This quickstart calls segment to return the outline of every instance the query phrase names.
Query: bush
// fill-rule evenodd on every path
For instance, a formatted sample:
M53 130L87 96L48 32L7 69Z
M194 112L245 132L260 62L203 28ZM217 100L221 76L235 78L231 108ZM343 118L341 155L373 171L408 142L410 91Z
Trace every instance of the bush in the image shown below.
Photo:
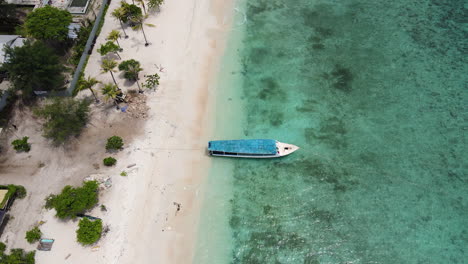
M5 264L34 264L35 262L35 251L27 252L26 252L22 249L12 249L9 255L4 252L6 247L4 243L2 243L5 248L1 251L0 252L0 263Z
M0 202L0 208L2 208L4 207L6 202L7 202L15 193L17 198L21 199L25 198L27 193L25 188L24 187L20 185L15 185L12 184L8 185L0 185L0 189L8 189L8 191L3 200L1 201Z
M26 197L27 193L26 189L24 189L26 188L20 185L15 185L16 189L16 195L17 195L16 197L20 199L22 199Z
M106 150L118 150L122 148L123 146L123 141L121 137L117 136L113 136L109 138L108 138L106 146Z
M17 139L13 141L11 143L16 151L22 151L29 152L31 148L29 143L28 142L29 137L24 137L21 139Z
M87 245L92 244L96 242L100 239L102 231L102 221L98 219L99 220L96 220L92 221L87 218L84 218L80 220L79 224L79 228L76 232L77 234L77 238L78 242L84 245Z
M88 120L89 116L89 101L83 100L75 100L71 98L57 98L42 108L35 110L35 114L46 119L46 121L43 126L44 132L44 136L53 140L57 144L64 143L69 137L78 136Z
M38 227L37 226L32 229L26 232L26 239L29 243L33 243L37 241L41 238L42 234L42 233Z
M55 208L56 212L56 216L62 219L70 217L75 218L76 214L83 213L87 210L90 209L96 205L98 201L98 185L97 181L86 181L82 187L74 188L68 185L63 188L62 192L58 195L51 195L46 198L46 208L49 209Z
M108 158L104 158L103 161L104 165L107 166L112 166L116 164L116 159L112 157L106 157Z

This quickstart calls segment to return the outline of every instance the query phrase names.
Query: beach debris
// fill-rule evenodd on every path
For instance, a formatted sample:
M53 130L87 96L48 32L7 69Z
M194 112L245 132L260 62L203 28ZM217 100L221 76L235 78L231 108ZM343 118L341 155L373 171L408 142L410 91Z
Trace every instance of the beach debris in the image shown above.
M176 210L175 215L177 215L177 214L181 209L181 204L176 202L174 202L172 203L176 206Z
M66 261L71 255L70 252L65 258Z
M87 181L97 181L99 184L99 188L100 190L104 190L109 188L112 187L112 180L110 176L107 176L103 174L92 174L90 175L84 179L85 183Z
M137 163L134 163L129 165L128 164L127 168L131 168L137 165L135 164Z
M100 246L95 246L90 249L94 252L99 250L100 248Z

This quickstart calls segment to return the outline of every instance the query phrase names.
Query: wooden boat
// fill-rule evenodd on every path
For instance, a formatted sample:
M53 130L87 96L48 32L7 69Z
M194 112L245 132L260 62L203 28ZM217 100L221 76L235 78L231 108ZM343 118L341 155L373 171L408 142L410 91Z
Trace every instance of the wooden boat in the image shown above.
M297 146L290 144L280 142L276 140L270 139L250 139L246 140L228 140L208 141L208 151L209 155L214 156L236 157L249 158L273 158L285 156L290 154L299 149Z

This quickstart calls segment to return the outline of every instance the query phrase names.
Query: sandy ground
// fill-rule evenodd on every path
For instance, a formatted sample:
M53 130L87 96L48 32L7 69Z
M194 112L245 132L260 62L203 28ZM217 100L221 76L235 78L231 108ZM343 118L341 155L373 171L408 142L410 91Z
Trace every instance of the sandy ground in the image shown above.
M1 238L10 247L20 247L31 251L36 246L27 244L24 238L25 232L41 220L44 237L56 239L51 252L36 252L36 263L191 263L193 258L200 208L203 197L203 186L210 160L205 154L206 143L212 130L213 114L212 104L215 94L215 78L232 19L233 7L231 1L209 0L172 0L164 4L159 13L151 13L147 21L157 27L144 27L150 45L145 47L142 33L126 28L129 38L119 40L123 49L122 60L133 59L140 61L144 70L140 75L158 73L161 77L161 84L156 91L146 91L131 102L130 107L137 105L138 109L125 113L120 112L105 102L93 106L92 122L73 146L66 148L54 148L40 136L40 125L27 110L17 111L14 120L18 126L18 132L11 128L7 132L7 141L14 137L28 135L33 145L30 153L15 154L11 149L0 157L0 183L23 184L29 192L27 198L15 202L11 212L14 217L8 224ZM101 190L99 203L106 205L107 211L101 211L98 206L89 214L100 217L109 230L97 244L87 247L80 246L76 241L77 220L59 221L54 216L55 212L43 209L45 197L51 193L58 193L65 184L78 185L89 174L98 179L111 179L112 186ZM115 155L118 161L117 165L109 169L99 165L106 154L104 148L106 138L114 134L123 137L127 144L124 149ZM112 82L110 74L100 74L101 55L94 51L88 63L86 74L95 77L103 82ZM101 34L97 39L96 50L111 30L120 28L120 24L109 15L120 2L112 0ZM123 91L136 90L136 84L124 80L121 73L116 73L116 79ZM128 175L124 177L119 174L125 170ZM90 96L85 91L79 96ZM145 112L145 102L149 109ZM176 204L180 204L179 212Z

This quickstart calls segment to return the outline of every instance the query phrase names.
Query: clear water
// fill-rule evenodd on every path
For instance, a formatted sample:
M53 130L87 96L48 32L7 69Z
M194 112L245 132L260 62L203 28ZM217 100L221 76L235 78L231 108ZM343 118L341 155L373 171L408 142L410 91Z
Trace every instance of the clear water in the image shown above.
M468 263L468 170L467 125L468 87L467 40L468 4L459 0L379 0L367 1L299 0L293 1L249 0L243 6L248 21L243 26L242 42L231 55L241 63L241 69L229 73L239 79L230 87L240 93L238 98L218 98L228 110L233 103L243 107L240 115L224 122L217 136L227 138L272 138L301 146L299 151L285 158L268 160L216 159L210 176L207 214L214 209L223 213L202 223L199 251L194 263L302 263L306 264L367 263L391 264L400 263ZM237 135L227 128L230 124L234 132L240 127ZM208 228L215 221L219 227Z

